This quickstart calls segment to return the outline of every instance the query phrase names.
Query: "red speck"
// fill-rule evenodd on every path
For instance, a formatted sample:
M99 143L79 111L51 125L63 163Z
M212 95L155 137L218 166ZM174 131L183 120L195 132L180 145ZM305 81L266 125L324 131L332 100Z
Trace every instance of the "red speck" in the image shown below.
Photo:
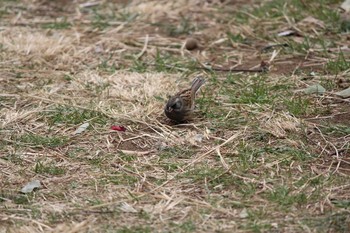
M119 126L113 125L113 127L112 125L110 129L113 130L125 132L126 130L127 129L123 126Z

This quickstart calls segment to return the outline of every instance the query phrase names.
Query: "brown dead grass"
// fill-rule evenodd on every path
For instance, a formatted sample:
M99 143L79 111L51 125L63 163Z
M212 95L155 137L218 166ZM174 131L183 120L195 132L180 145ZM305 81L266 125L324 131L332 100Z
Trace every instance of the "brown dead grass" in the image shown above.
M262 60L270 64L267 85L276 86L287 76L295 89L303 88L312 82L334 79L334 76L324 76L324 65L328 60L317 53L318 47L306 54L286 54L280 49L265 53L260 50L271 42L262 38L260 34L277 33L293 24L284 17L272 22L268 19L260 20L251 15L250 24L236 24L234 20L228 17L243 7L259 6L268 1L234 1L107 1L40 1L28 0L19 2L2 2L0 6L9 10L1 17L0 105L0 232L100 232L124 230L128 232L248 232L256 231L314 232L337 213L347 213L346 208L337 207L334 201L348 201L350 165L349 154L349 135L334 136L325 132L322 127L327 124L348 126L348 102L330 95L310 97L314 107L336 106L329 111L301 117L291 115L283 105L231 103L232 93L222 92L223 88L236 85L244 91L244 85L252 86L256 75L241 73L235 84L226 84L228 72L209 73L203 70L203 64L224 68L252 69L259 67ZM163 107L168 95L188 86L192 78L199 73L208 76L208 84L199 95L217 115L211 118L208 113L182 125L174 125L163 116ZM321 22L304 20L294 25L299 32L313 36L325 30ZM39 179L44 187L26 196L20 195L17 191L32 179ZM188 33L200 42L200 49L188 52L183 46ZM80 135L74 135L74 130L83 123L73 123L84 114L92 114L82 120L90 123L90 128ZM166 65L160 69L155 61L160 53L172 54ZM56 117L72 109L80 112L71 119L66 115L52 125L52 114ZM288 195L273 199L272 194L284 185L290 188ZM302 197L304 193L308 201L290 205L283 202L291 197ZM60 21L72 24L68 28L62 29L43 27ZM226 36L227 31L242 35L243 41L234 42ZM65 138L62 143L54 146L45 142L44 138ZM111 125L124 125L127 129L126 133L109 130ZM182 32L181 23L187 23L195 28L192 33ZM41 136L41 141L35 143L22 139L29 135ZM310 70L320 73L307 82L308 75L297 75ZM196 67L192 70L182 66L196 60ZM146 72L137 71L137 62L146 67ZM350 223L348 217L344 217L337 226ZM346 71L335 78L348 80ZM332 232L335 228L331 219L327 229ZM52 170L38 171L39 165ZM171 26L175 28L175 35L169 35ZM97 15L93 8L102 15Z

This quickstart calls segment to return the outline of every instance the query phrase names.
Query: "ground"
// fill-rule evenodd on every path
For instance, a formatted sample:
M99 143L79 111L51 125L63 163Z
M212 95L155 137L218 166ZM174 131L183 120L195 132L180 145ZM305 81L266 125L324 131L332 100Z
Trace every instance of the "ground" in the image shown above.
M334 0L190 1L93 1L5 0L0 3L0 232L350 232L350 226L350 143L349 99L340 97L335 93L349 87L349 17L339 8L341 1ZM205 77L206 83L197 96L194 118L182 124L176 124L165 117L163 109L169 96L190 85L192 79L198 75ZM32 180L39 180L42 186L26 194L19 191ZM325 92L305 93L315 84L325 87ZM195 39L191 48L185 41ZM82 125L89 126L76 133Z

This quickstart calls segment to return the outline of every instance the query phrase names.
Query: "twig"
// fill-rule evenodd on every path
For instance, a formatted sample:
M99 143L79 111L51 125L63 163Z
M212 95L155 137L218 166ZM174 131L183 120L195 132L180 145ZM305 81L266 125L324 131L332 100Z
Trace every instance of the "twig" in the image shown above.
M137 61L138 60L143 56L147 49L149 39L149 35L147 34L145 38L144 46L142 50L136 57Z

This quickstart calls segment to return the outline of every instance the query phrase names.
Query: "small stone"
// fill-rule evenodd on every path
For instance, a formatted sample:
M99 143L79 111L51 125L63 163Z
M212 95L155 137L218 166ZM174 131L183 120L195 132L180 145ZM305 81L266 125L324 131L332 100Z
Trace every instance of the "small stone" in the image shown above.
M239 217L242 218L247 218L249 216L248 212L246 208L245 208L240 212Z
M198 48L198 41L196 39L192 38L189 38L186 40L185 47L187 50L193 50Z

